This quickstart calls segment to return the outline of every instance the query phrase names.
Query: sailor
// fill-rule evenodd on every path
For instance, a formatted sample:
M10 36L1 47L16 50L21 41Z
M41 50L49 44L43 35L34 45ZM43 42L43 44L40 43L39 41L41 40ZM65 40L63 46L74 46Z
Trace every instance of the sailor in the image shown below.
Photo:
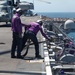
M31 25L28 29L27 27L25 34L24 32L23 40L22 49L23 49L25 44L27 40L28 39L29 39L34 43L35 47L35 58L41 58L41 56L39 54L39 45L38 40L36 36L39 30L43 36L47 39L49 40L51 39L47 36L46 35L43 31L42 27L41 27L43 23L41 20L37 20L37 22L31 22L30 25Z
M17 51L17 58L24 58L21 56L22 42L22 26L27 26L25 24L21 23L21 21L20 17L23 13L23 10L21 8L17 8L19 9L16 9L16 13L13 15L11 27L12 29L12 36L13 40L12 41L11 54L11 58L16 58L15 53L16 49Z

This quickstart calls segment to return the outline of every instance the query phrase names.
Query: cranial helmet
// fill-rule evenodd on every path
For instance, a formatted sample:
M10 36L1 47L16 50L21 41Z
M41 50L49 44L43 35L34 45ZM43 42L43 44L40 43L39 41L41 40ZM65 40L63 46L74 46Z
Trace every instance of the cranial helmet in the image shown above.
M37 24L38 22L41 26L43 24L42 20L37 20Z
M15 11L18 12L23 11L21 10L23 9L19 8Z
M17 11L16 12L20 14L21 16L23 14L23 10L20 8L19 8L15 10Z

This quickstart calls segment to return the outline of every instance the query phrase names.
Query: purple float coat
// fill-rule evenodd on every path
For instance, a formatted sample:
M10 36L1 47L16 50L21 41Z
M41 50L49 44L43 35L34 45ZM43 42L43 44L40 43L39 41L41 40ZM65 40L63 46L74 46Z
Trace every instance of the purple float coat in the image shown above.
M35 22L31 22L30 24L31 26L26 30L29 30L33 32L37 35L38 31L40 31L43 36L47 39L49 39L43 31L41 26L37 23Z
M22 32L22 26L25 25L21 23L20 15L17 13L13 16L12 21L12 26L11 24L12 28L12 31L15 32L16 32L21 34Z

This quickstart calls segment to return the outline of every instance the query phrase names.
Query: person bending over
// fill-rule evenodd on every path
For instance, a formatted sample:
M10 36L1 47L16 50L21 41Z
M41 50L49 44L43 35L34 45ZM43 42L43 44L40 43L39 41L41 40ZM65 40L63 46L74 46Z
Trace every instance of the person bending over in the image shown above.
M31 22L30 24L31 26L27 28L26 29L24 33L22 44L22 51L24 47L26 42L27 42L27 39L29 39L34 43L35 47L35 58L41 58L41 56L39 54L39 45L38 40L36 34L37 36L38 31L40 31L43 36L50 41L50 38L47 36L46 35L43 31L42 27L41 27L43 23L41 20L37 20L37 22Z

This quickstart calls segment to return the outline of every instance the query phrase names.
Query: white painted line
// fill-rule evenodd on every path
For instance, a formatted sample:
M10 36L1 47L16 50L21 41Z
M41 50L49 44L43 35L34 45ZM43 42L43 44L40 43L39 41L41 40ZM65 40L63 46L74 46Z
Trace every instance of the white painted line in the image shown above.
M45 58L44 56L45 65L46 69L45 67L46 71L46 75L52 75L52 70L51 69L49 56L47 49L46 51L45 49L44 54Z
M43 59L39 59L41 60L31 60L28 62L33 63L42 63L43 61Z
M52 72L50 66L46 66L46 75L52 75Z

